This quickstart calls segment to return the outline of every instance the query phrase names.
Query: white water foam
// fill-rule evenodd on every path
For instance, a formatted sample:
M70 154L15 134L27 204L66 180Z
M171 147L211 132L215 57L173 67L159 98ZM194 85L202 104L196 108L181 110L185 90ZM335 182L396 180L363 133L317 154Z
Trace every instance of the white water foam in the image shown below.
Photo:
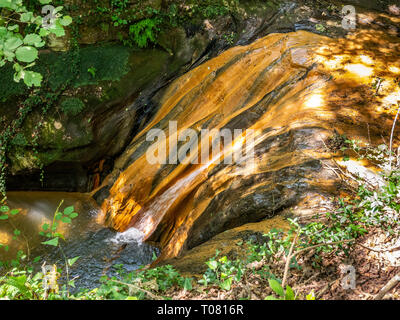
M135 228L131 228L123 232L119 233L118 233L113 237L105 241L110 242L116 244L133 243L131 242L141 243L143 242L144 234L139 230Z

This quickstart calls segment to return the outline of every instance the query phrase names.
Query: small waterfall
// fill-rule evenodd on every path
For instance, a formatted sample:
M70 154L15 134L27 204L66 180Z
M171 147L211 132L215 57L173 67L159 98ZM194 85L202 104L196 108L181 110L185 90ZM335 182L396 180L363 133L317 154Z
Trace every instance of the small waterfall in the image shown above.
M353 125L361 121L369 125L368 130L381 130L373 125L381 122L379 112L398 91L395 85L398 76L400 47L398 39L380 31L359 30L345 39L333 39L305 31L269 35L246 46L236 46L190 71L173 82L159 94L154 102L159 108L151 121L133 139L126 151L116 161L116 168L112 174L110 194L102 205L105 223L118 231L124 231L133 226L144 234L144 240L155 241L161 246L164 258L176 257L184 247L198 244L229 228L268 217L298 202L313 192L332 194L333 177L325 173L319 162L330 156L325 150L321 139L325 139L336 131L364 137L367 129ZM164 131L167 150L175 135L189 129L198 133L202 130L253 130L254 163L218 164L232 153L234 148L241 144L237 141L204 164L172 163L148 163L145 153L153 143L145 139L152 129ZM377 77L386 79L378 97L369 87ZM168 124L172 121L177 122L177 131L172 133ZM198 142L194 150L201 155L201 147Z

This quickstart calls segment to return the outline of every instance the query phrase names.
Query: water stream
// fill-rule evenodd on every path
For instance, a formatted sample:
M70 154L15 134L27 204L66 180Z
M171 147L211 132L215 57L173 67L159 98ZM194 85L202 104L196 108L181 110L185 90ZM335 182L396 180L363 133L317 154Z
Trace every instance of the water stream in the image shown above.
M20 213L10 219L12 223L1 221L0 226L0 243L9 244L9 251L0 248L0 261L13 259L18 249L28 253L31 260L38 256L42 258L40 263L64 265L64 259L60 249L40 244L45 238L39 235L43 224L51 223L55 211L61 200L64 200L61 209L73 205L79 216L73 220L72 224L61 223L58 231L65 235L66 241L59 242L67 258L80 257L70 270L70 279L76 278L75 283L77 288L93 288L99 285L99 279L103 274L112 275L115 271L112 265L123 264L126 271L132 271L152 261L153 251L157 252L156 248L142 242L143 234L136 229L132 228L122 233L106 228L98 222L99 208L94 200L85 194L54 192L9 192L7 202L8 206L13 209L20 209ZM21 230L21 236L16 240L12 240L14 228ZM37 269L41 266L36 264Z

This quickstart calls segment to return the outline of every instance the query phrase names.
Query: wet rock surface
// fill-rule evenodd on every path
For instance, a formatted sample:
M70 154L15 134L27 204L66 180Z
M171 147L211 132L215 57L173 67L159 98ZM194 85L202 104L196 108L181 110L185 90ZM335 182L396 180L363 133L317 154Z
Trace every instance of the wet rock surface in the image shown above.
M159 243L163 249L160 259L173 257L204 242L220 232L248 222L254 222L274 216L283 210L292 208L309 198L319 198L323 202L340 193L341 180L332 169L334 155L326 146L326 141L335 134L345 134L365 141L389 134L396 108L391 102L397 99L399 88L395 85L398 72L399 38L386 34L360 30L347 38L336 40L304 31L285 34L274 34L258 40L248 46L232 48L181 77L159 94L160 108L151 121L133 140L125 152L115 163L115 170L105 181L111 184L110 195L103 205L106 223L119 231L133 226L147 235L145 239ZM230 147L225 144L218 158L210 158L204 163L150 164L145 153L152 143L145 138L151 128L163 129L167 137L154 144L162 149L162 143L174 139L169 123L170 119L178 122L178 133L189 127L199 134L200 128L217 129L252 129L252 146L254 150L254 162L244 161L225 165L221 160L232 154L235 147L244 145L244 140L237 138ZM386 83L377 96L372 84L377 77L385 78ZM194 143L196 151L188 156L187 161L203 152L198 138Z

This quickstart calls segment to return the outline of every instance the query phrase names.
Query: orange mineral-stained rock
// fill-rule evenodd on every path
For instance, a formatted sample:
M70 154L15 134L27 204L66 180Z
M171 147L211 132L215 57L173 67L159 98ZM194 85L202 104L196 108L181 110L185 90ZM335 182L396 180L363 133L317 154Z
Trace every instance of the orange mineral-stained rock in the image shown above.
M110 195L103 203L104 219L107 224L121 231L133 226L143 232L146 239L159 243L162 249L160 260L176 256L184 249L193 248L225 230L274 216L284 209L293 208L293 212L313 214L299 207L310 199L318 199L319 208L324 208L324 203L338 192L340 180L335 172L330 169L332 155L324 143L336 132L374 143L382 144L381 135L388 137L400 97L400 88L397 83L400 73L400 50L399 39L377 31L361 31L343 39L332 39L304 31L269 35L247 46L234 47L177 79L159 95L157 112L145 128L134 138L126 151L116 162L116 167L109 180L117 178L110 191ZM198 163L180 163L150 164L145 153L151 145L159 147L154 155L163 158L163 151L167 157L172 150L168 145L178 139L171 128L171 121L176 121L177 135L189 128L195 131L198 139L186 160L200 157L209 148L203 147L199 129L231 130L240 129L250 132L248 136L242 135L233 136L232 143L220 145L218 151ZM254 151L254 160L223 163L243 145ZM146 136L154 128L163 130L166 139L146 142Z

